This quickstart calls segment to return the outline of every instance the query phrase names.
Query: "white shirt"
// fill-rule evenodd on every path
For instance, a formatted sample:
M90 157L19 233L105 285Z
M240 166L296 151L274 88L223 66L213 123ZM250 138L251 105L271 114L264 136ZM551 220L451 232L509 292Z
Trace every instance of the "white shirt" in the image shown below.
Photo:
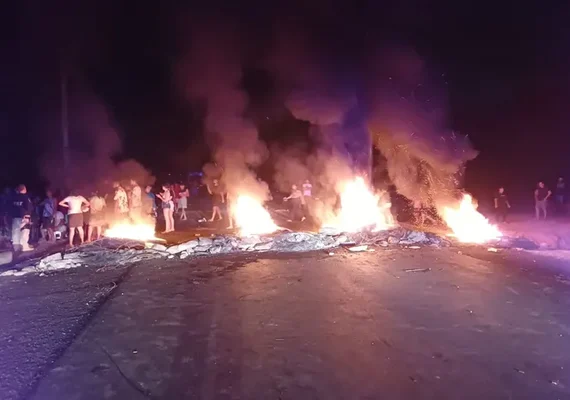
M312 184L308 183L305 183L302 185L303 189L303 195L307 197L311 197L312 193Z
M61 202L67 203L69 207L69 214L79 214L83 212L82 209L82 205L83 203L87 203L87 200L82 196L68 196Z

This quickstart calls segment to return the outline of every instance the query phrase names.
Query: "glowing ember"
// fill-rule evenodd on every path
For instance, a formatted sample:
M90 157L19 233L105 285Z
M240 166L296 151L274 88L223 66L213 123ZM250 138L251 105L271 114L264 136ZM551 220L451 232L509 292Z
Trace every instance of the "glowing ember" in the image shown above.
M468 194L464 194L462 200L457 208L447 207L443 208L442 216L447 225L452 229L454 235L459 241L467 243L483 243L495 239L499 239L502 235L498 228L490 223L484 216L477 211L477 206L473 201L472 196Z
M341 208L338 214L329 225L334 227L342 231L351 233L360 231L366 228L370 228L374 231L388 229L392 224L392 217L390 213L390 208L391 204L388 201L381 204L379 196L373 193L362 177L358 177L353 180L346 182L341 186L340 196Z
M266 234L271 233L279 229L272 219L268 211L263 206L261 202L247 195L239 195L232 207L232 213L235 220L236 224L240 231L240 234L245 236L250 235Z
M153 225L147 224L131 224L126 223L114 225L105 231L104 236L111 238L130 239L140 241L159 241L163 240L155 236L155 230Z

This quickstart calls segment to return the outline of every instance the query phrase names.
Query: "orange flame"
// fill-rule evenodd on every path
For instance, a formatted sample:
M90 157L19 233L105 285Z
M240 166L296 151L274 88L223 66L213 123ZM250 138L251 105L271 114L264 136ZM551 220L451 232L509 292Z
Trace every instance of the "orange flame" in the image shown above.
M154 225L141 223L137 224L121 223L112 226L104 232L104 236L109 238L130 239L138 241L161 241L164 239L157 238L155 235L155 230Z
M250 196L246 195L239 195L232 206L232 211L233 217L240 232L240 235L244 236L266 234L274 232L279 229L272 219L268 211L263 206L262 202L257 200Z
M457 207L443 207L442 217L446 223L452 230L454 235L460 242L469 243L484 243L491 240L495 240L500 238L502 234L496 226L491 224L484 216L477 211L477 206L474 202L472 196L468 194L464 194L462 199Z
M341 209L326 226L331 226L345 232L351 233L360 231L366 228L372 228L373 231L378 231L390 228L393 224L392 217L390 211L391 204L386 201L381 202L379 195L373 193L373 192L362 177L356 177L354 180L347 181L340 185L340 193Z

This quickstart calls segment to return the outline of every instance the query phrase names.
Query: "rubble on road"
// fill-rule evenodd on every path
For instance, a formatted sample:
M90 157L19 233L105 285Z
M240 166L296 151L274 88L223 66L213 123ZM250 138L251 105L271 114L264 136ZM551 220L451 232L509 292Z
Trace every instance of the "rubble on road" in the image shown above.
M412 250L423 246L438 247L451 246L451 241L431 233L411 230L400 227L382 231L363 231L355 233L340 232L336 229L327 227L318 232L281 232L268 235L254 235L243 237L224 235L212 237L199 237L195 239L169 246L158 243L133 241L107 238L75 248L70 251L56 253L43 258L34 264L3 272L0 276L18 276L34 272L45 273L51 271L76 268L83 266L112 268L152 259L185 259L196 256L218 255L251 252L279 252L284 253L326 250L340 247L352 252L374 252L373 246L387 248L398 245Z

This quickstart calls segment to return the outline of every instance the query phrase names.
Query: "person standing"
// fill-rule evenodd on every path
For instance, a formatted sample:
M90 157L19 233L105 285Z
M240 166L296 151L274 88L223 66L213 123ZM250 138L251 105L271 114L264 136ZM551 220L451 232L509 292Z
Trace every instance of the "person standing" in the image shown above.
M54 226L54 220L57 204L55 199L51 190L46 190L46 198L42 201L41 206L43 206L41 227L42 231L42 235L44 238L47 234L47 241L51 242L55 241Z
M143 207L145 215L154 219L156 218L156 195L152 191L152 186L148 184L145 188L145 195L143 198Z
M555 199L556 209L557 213L562 214L566 213L565 212L565 193L566 195L565 183L564 179L561 177L559 177L556 185L555 194Z
M135 180L131 180L131 194L130 213L131 219L135 222L139 221L141 217L142 213L142 192L141 188Z
M187 216L186 212L188 205L188 199L190 195L190 193L188 189L185 184L180 184L180 186L178 196L178 209L180 213L180 219L181 221L185 221L187 220Z
M506 193L504 187L500 187L496 193L494 199L494 204L496 215L497 222L506 222L507 218L508 212L511 207Z
M89 200L91 213L90 219L90 223L88 228L87 237L87 241L92 241L93 231L95 231L96 235L96 240L100 239L102 235L102 228L105 223L105 214L106 202L104 198L100 196L98 192L94 192Z
M29 251L33 250L29 245L30 228L33 205L27 193L27 189L25 185L21 184L16 189L16 193L13 194L11 201L12 233L12 243L15 251Z
M173 218L174 210L174 204L172 192L169 185L163 185L162 188L163 189L162 193L155 195L162 201L162 205L165 222L165 231L162 233L167 233L175 231L174 224L174 216Z
M114 199L114 209L116 218L123 222L128 218L129 209L128 204L128 198L125 189L117 182L113 184L115 190Z
M292 187L291 194L287 197L284 198L284 201L288 201L291 200L291 221L301 221L305 220L303 208L305 203L304 198L302 191L298 189L297 185L293 184Z
M218 180L214 179L211 186L207 183L207 189L212 199L212 215L209 222L213 222L216 216L218 216L217 220L222 220L221 207L225 202L223 190Z
M60 206L69 208L68 214L69 234L69 244L72 248L74 240L76 229L79 234L80 242L82 245L84 242L84 232L83 223L84 225L83 214L84 206L89 207L89 202L82 196L72 191L70 195L59 202Z
M536 220L540 219L541 211L543 215L543 219L546 219L547 215L547 202L552 193L545 185L543 181L539 181L537 187L534 192L535 206Z

